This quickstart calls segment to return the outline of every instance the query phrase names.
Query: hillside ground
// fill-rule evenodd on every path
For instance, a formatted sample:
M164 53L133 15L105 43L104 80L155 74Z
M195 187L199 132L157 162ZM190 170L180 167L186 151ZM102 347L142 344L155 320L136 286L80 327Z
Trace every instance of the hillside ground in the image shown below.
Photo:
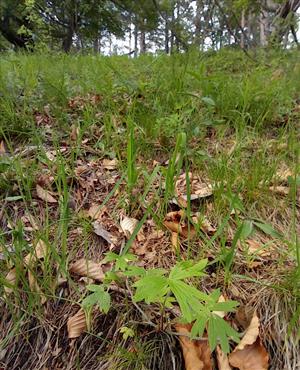
M192 53L170 56L117 57L3 54L0 63L0 291L0 369L183 369L184 358L174 325L179 310L176 301L172 306L133 300L135 277L125 276L115 267L117 262L145 268L170 270L178 261L207 259L206 276L193 278L193 285L207 294L218 288L225 300L234 300L240 305L224 318L242 336L255 312L260 320L259 337L268 354L270 369L297 369L300 365L299 335L300 295L300 202L299 195L300 75L299 52L257 52L253 59L238 51L224 50L217 53ZM108 311L95 307L85 310L74 335L71 318L79 312L88 293L87 286L104 281L100 273L114 273L108 286L112 302ZM114 252L118 257L105 260L108 252ZM212 356L212 366L216 366L216 352ZM83 264L89 260L92 272ZM235 343L230 341L230 351Z

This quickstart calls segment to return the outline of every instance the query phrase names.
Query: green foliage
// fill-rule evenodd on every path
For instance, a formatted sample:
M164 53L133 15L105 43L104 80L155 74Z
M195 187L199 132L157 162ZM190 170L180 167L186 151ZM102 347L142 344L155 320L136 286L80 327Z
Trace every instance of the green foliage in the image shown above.
M190 261L179 262L172 268L168 276L166 271L161 269L148 270L133 286L137 288L133 299L137 302L143 300L148 304L156 302L160 303L165 302L172 294L180 307L182 314L182 320L189 322L195 322L192 328L191 336L194 338L202 336L206 325L208 325L209 341L211 349L213 351L219 341L223 350L228 354L229 350L228 337L236 341L239 340L238 334L221 318L213 312L218 311L230 312L234 310L239 303L232 301L222 302L218 302L220 295L220 291L216 290L209 294L205 294L184 280L196 277L200 277L204 275L204 270L207 264L207 260L202 260L197 263Z
M104 287L105 286L92 284L87 286L87 289L93 293L89 295L83 299L82 304L83 308L87 309L95 305L97 305L102 312L106 313L108 312L111 305L111 299L110 294L106 291L105 291Z

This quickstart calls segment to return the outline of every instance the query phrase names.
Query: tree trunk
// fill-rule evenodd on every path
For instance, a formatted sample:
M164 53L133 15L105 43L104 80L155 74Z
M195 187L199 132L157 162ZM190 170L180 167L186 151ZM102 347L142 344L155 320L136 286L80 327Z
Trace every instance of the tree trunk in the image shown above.
M267 35L268 25L267 23L268 21L266 12L263 9L262 12L261 11L259 19L260 37L260 45L264 47L265 46L267 45Z
M99 52L99 39L97 36L94 40L93 45L93 49L95 54L98 54Z
M196 7L196 14L194 24L195 22L195 43L199 48L201 44L201 16L202 6L202 2L201 0L197 0Z
M242 30L240 42L240 47L243 49L245 49L245 32L244 34L245 28L245 11L243 8L241 18L241 28Z
M141 28L140 35L140 52L141 54L145 54L146 50L146 35L144 27L144 20L141 22L143 23Z
M134 57L136 58L138 55L138 23L136 18L135 17L134 30Z
M63 51L67 53L70 52L73 40L74 32L75 32L74 28L74 24L73 20L70 20L68 28L67 33L64 38L62 44Z
M165 20L164 37L165 49L165 53L168 54L169 54L169 23L167 14L166 13Z

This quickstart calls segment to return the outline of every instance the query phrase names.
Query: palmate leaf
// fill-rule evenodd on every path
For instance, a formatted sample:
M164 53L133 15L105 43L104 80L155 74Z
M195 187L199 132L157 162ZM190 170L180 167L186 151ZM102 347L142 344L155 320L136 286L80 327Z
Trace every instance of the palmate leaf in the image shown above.
M198 337L202 337L206 326L206 324L209 318L209 314L208 316L205 312L201 313L200 313L195 321L191 330L191 338L194 339Z
M108 312L111 304L111 299L110 294L106 291L105 291L103 286L99 285L92 284L87 286L87 289L93 292L93 293L84 298L82 302L82 307L87 308L97 305L99 306L100 310L106 313Z
M235 308L240 304L236 301L229 300L224 302L218 302L219 299L221 295L221 293L220 289L216 289L210 293L209 298L209 299L206 306L208 310L212 312L215 311L233 312Z
M169 279L169 284L170 288L176 299L180 307L182 314L183 318L189 322L193 321L195 313L203 310L203 306L200 301L206 300L208 296L204 293L200 292L199 290L194 287L189 285L182 281L178 280L173 280Z
M208 260L204 259L195 264L193 261L184 261L176 264L172 269L170 273L169 278L175 280L180 280L188 278L195 277L203 276L205 275L203 271L206 267Z
M133 299L137 302L140 301L145 300L145 302L149 304L153 302L161 301L164 296L169 292L168 279L163 275L165 271L158 270L153 270L147 271L146 275L136 282L133 286L137 288Z
M223 319L217 315L211 314L208 320L208 338L211 351L215 349L218 343L219 342L224 353L229 353L230 351L229 342L229 338L238 343L240 339L239 338L239 334Z

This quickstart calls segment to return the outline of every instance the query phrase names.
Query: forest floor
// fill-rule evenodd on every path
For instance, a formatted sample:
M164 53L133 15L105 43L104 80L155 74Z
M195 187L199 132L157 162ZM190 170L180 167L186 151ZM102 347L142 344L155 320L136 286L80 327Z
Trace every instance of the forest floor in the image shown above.
M299 52L258 53L253 60L238 51L225 50L217 53L191 54L140 58L51 55L3 55L0 62L0 291L0 369L183 369L287 369L294 370L300 367L300 248L298 238L300 234L299 148L300 130L300 75Z

